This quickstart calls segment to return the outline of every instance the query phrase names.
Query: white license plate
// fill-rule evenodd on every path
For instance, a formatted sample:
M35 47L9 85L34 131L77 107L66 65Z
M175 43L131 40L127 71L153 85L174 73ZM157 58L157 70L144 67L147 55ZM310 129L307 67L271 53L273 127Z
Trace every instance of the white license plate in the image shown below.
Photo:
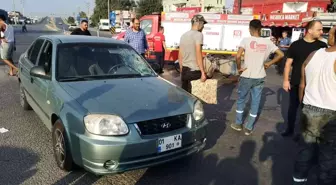
M175 135L163 138L159 138L158 141L158 145L157 149L159 153L171 150L182 147L182 134L177 134L179 135Z

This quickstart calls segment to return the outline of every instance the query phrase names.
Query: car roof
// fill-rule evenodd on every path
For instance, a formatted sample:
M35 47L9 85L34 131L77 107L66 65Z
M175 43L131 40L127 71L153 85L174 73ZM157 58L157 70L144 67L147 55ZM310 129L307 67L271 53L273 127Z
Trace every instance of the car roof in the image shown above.
M123 41L121 41L114 39L110 38L93 36L75 35L43 35L38 38L44 38L52 40L58 40L63 43L100 43L117 44L127 44Z

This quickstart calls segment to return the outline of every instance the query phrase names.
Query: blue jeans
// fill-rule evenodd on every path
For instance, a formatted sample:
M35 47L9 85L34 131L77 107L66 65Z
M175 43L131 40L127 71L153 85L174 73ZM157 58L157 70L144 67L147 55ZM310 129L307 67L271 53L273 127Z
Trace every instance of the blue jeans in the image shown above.
M236 115L236 124L240 125L243 124L243 115L247 98L247 97L251 91L251 107L248 122L246 126L245 127L250 130L253 130L253 128L256 118L258 114L259 107L263 89L264 87L265 79L263 78L257 79L247 78L241 77L239 82L238 91L238 95Z

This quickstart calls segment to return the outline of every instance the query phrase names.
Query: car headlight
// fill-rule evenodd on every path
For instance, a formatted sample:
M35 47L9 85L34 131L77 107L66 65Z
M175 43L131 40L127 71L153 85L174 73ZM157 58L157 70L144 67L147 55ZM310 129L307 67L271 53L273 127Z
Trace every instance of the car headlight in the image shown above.
M100 135L111 136L124 135L128 133L129 131L127 124L125 123L121 117L114 115L109 115L91 114L93 115L88 115L84 117L84 121L86 129L91 133L94 134Z
M202 120L204 117L204 112L202 103L198 100L197 100L194 105L193 116L196 121Z

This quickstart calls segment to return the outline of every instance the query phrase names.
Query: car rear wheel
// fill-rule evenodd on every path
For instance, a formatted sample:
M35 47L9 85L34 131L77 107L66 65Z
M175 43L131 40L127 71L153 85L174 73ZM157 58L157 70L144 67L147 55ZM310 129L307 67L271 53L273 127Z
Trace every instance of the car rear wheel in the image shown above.
M28 102L27 101L26 96L24 90L24 86L23 88L22 83L20 83L20 103L21 107L25 110L30 110L32 109Z
M52 137L54 156L57 164L59 168L65 171L71 171L75 167L72 156L69 146L69 141L67 137L65 129L61 121L62 120L57 120L53 126L52 133Z

